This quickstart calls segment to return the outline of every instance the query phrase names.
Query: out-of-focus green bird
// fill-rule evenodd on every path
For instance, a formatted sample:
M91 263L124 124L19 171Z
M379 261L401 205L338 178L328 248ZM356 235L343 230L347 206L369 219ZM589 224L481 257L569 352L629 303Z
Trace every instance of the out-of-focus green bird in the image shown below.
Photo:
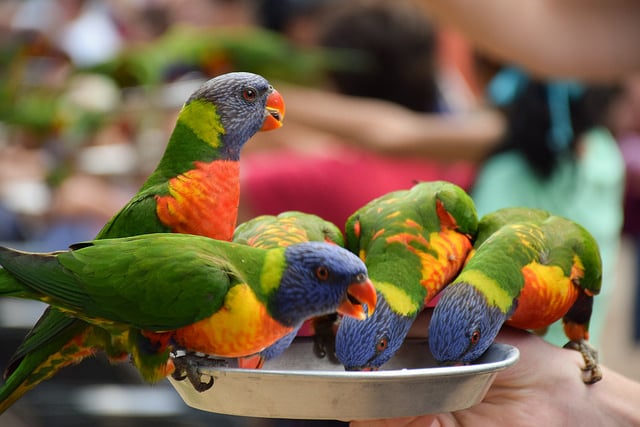
M354 213L348 220L346 226L347 248L358 254L366 263L369 273L378 293L378 303L375 313L369 318L360 322L353 322L346 318L341 321L336 336L336 356L347 370L376 370L392 357L401 345L417 315L430 300L459 273L472 246L472 239L476 232L478 223L475 206L468 194L458 186L447 182L436 181L417 184L413 188L390 193L372 201Z
M186 102L178 116L176 124L160 163L131 201L111 219L97 235L96 239L123 237L148 233L167 232L195 234L223 240L230 240L236 225L240 186L239 155L244 144L258 131L281 127L285 111L283 99L263 77L249 73L228 73L210 80L197 89ZM74 364L102 349L112 361L120 360L128 354L102 330L79 319L71 318L56 309L48 309L14 354L4 374L5 382L0 389L0 414L26 392L64 367ZM23 287L14 288L15 282L4 271L0 269L0 296L25 296Z
M327 70L343 65L345 54L321 49L302 49L298 47L282 34L258 28L238 27L197 28L186 26L174 26L151 44L128 46L111 61L92 67L90 71L107 74L123 86L150 86L159 84L181 71L190 70L197 70L206 75L216 75L226 71L240 69L263 75L267 75L274 79L303 84L319 84ZM350 67L359 66L361 61L351 53Z
M315 215L294 211L287 211L276 216L270 215L262 215L241 224L237 227L232 241L264 249L269 249L279 247L287 247L293 244L311 241L322 241L335 244L344 247L344 238L340 229L335 225ZM300 324L291 332L260 352L250 357L240 358L238 362L239 366L245 368L261 368L266 361L277 357L288 348L296 336L302 324ZM323 321L325 316L309 320L312 327L315 322ZM327 314L328 319L334 314Z
M257 353L288 333L308 318L337 311L345 315L364 319L368 307L375 305L376 294L363 262L349 251L336 245L322 242L309 242L271 249L262 249L193 235L158 233L118 239L105 239L73 245L69 251L42 254L28 253L0 247L0 265L28 291L29 298L46 302L68 315L98 326L128 352L145 380L155 382L174 372L174 366L169 361L170 351L176 348L223 357L240 357ZM186 369L185 375L199 388L199 375Z
M459 275L443 292L435 308L429 328L429 342L432 353L438 362L447 364L472 362L484 353L493 341L504 323L523 329L542 329L559 319L563 320L565 333L571 341L565 346L580 351L585 360L584 383L594 383L602 377L597 361L597 353L588 342L588 329L594 297L601 290L602 268L598 245L589 232L577 223L544 211L507 208L481 218L479 229L483 233L476 244L474 252Z

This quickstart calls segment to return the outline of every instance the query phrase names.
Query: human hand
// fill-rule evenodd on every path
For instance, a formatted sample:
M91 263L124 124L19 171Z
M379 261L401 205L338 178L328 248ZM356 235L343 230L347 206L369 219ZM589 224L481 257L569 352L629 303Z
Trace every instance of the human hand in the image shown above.
M350 427L420 427L493 426L506 425L512 426L623 425L638 425L637 407L640 403L638 396L640 385L618 374L603 367L604 377L600 384L584 385L581 377L582 357L579 352L557 347L528 332L505 326L495 341L513 345L520 350L520 359L515 365L497 374L495 380L482 402L471 408L450 413L432 414L415 417L392 419L352 421Z

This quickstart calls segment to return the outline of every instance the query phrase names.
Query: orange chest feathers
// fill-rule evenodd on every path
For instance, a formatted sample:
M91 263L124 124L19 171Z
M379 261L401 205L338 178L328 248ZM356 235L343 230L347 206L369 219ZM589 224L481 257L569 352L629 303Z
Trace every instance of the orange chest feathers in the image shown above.
M235 161L214 161L210 163L195 162L195 168L169 180L169 194L164 196L156 196L157 205L156 211L160 221L174 232L200 235L222 240L231 240L236 224L240 193L239 162Z
M284 326L269 316L265 306L257 300L252 290L247 285L238 285L230 289L225 299L224 306L213 315L176 331L174 337L177 343L188 350L201 352L211 355L223 357L239 357L251 355L261 351L283 336L290 332L294 328Z
M560 319L576 301L579 292L578 288L572 281L570 277L566 276L560 267L551 265L544 265L536 263L530 263L521 270L525 280L525 284L518 298L518 304L517 308L511 317L506 323L512 326L524 329L541 329Z

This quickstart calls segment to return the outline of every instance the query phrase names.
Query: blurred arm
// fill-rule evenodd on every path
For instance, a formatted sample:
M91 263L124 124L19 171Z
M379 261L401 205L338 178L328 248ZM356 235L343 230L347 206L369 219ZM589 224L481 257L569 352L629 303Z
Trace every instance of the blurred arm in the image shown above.
M467 113L441 114L418 113L393 103L379 100L339 95L328 91L278 84L279 89L287 101L287 120L335 135L367 148L391 155L419 155L441 160L481 160L499 139L504 129L504 121L500 113L487 109Z
M640 71L640 52L637 47L637 42L640 38L640 2L633 0L487 0L483 1L465 0L421 0L430 16L439 23L453 26L479 48L503 61L518 64L534 73L549 77L571 77L588 80L606 81Z

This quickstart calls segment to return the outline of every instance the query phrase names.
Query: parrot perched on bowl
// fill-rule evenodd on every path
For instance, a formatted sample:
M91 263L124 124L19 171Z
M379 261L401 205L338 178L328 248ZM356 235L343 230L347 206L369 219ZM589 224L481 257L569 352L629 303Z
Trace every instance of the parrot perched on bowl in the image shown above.
M335 244L344 247L344 238L340 229L332 223L314 215L296 211L287 211L276 216L270 215L259 216L239 225L234 234L233 241L265 249L269 249L277 247L285 247L298 243L310 241L322 241ZM244 368L261 368L266 361L277 357L288 348L293 341L302 325L298 325L294 330L259 353L252 356L238 359L238 366ZM313 326L317 322L322 322L333 317L333 313L307 321ZM325 350L320 348L325 342L318 342L316 346L316 354Z
M476 232L478 221L474 203L466 192L454 184L442 181L419 183L410 189L393 192L372 201L357 211L346 222L346 247L361 257L365 261L372 281L378 293L378 304L373 315L363 321L353 322L347 318L341 320L336 336L336 356L347 370L376 370L390 359L400 347L413 322L426 303L433 299L460 271L472 246L472 239Z
M111 338L131 355L134 364L147 382L156 382L175 371L169 352L176 348L223 357L239 357L255 354L290 332L308 318L337 311L346 316L364 318L376 304L376 294L364 264L358 257L338 245L321 242L308 242L271 249L264 249L187 234L157 233L117 239L104 239L72 245L70 250L51 253L28 253L0 247L0 264L27 292L28 298L45 302L70 316L98 326L102 340ZM196 373L185 369L184 376L188 376L196 388L206 389Z
M242 147L258 131L280 128L285 112L284 100L262 76L249 73L231 73L218 76L206 82L190 96L179 113L176 124L159 164L134 197L100 231L96 239L123 237L148 233L167 232L195 234L223 240L231 240L236 225L239 196L239 158ZM37 384L52 376L62 368L79 362L100 348L114 361L127 357L127 352L98 339L105 334L97 326L66 316L63 312L50 308L43 315L14 354L4 373L5 382L0 389L0 413ZM6 272L0 270L0 296L23 296L24 288L12 289L12 280L6 280Z
M585 361L583 381L587 383L597 382L602 376L597 360L597 352L588 342L588 328L591 315L594 295L599 294L602 277L602 265L598 246L592 235L582 226L570 220L539 210L525 211L521 208L505 208L480 219L479 230L485 230L476 243L474 252L457 278L443 291L434 311L429 327L429 346L436 360L443 364L470 363L483 354L493 341L504 323L523 329L541 329L562 318L569 342L565 347L580 351Z

